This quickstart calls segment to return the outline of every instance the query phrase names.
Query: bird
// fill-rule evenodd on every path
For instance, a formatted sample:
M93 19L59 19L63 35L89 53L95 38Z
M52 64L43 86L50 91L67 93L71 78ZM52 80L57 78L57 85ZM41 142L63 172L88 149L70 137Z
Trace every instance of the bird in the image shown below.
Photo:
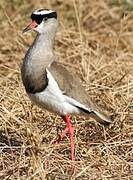
M101 111L101 108L96 105L90 97L82 85L81 78L75 73L68 70L63 63L59 62L56 57L53 49L55 36L58 28L58 24L57 11L43 8L34 10L31 14L31 22L25 29L24 27L23 33L32 30L36 32L36 36L31 45L26 52L23 61L21 69L21 73L22 81L24 85L26 91L31 101L38 106L43 109L45 109L58 115L63 119L66 124L66 127L55 141L57 144L61 140L68 134L70 141L70 158L73 162L75 160L74 143L74 129L71 122L70 115L80 115L88 117L91 117L100 123L105 125L113 122L110 116Z

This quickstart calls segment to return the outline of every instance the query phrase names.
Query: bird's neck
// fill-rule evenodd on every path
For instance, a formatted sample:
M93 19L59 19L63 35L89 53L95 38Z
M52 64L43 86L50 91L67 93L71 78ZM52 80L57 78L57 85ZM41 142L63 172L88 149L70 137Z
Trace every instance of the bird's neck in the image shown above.
M48 65L52 63L55 59L54 53L53 50L53 45L55 33L46 33L48 32L41 34L37 34L36 37L28 51L26 57L26 61L30 62L26 64L30 65L33 69L34 71L36 71L34 70L39 71L41 67L41 70L43 65L43 69L46 69ZM37 66L38 68L38 69L36 68Z
M27 52L25 56L23 64L21 69L22 75L22 79L25 86L27 92L38 92L45 88L47 84L47 76L46 69L55 59L53 51L53 46L54 36L50 36L50 34L37 34L37 35L33 43Z
M44 56L46 52L47 53L53 52L53 48L54 36L52 34L48 33L43 33L45 34L37 34L37 35L32 45L32 50L39 50L43 49L43 54Z

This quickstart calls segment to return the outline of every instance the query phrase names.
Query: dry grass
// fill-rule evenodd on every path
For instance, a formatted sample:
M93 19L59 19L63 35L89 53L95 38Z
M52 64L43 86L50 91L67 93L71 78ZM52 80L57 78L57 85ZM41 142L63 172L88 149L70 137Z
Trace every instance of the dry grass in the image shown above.
M66 1L60 0L6 0L8 1L1 0L0 3L1 8L0 13L0 83L0 158L0 179L26 179L30 180L49 179L75 179L92 180L111 179L116 180L120 179L127 180L133 179L133 10L133 5L132 1L120 0L92 0L70 0ZM65 125L60 118L53 115L46 111L42 111L37 106L32 106L26 94L21 81L20 70L20 65L26 49L33 39L34 33L30 33L25 36L22 35L21 29L27 25L31 11L39 7L44 7L56 9L59 15L60 23L60 27L56 37L55 48L60 61L67 65L70 70L75 71L79 74L83 81L84 86L88 92L99 104L107 109L114 117L113 124L108 127L101 126L88 119L86 121L81 117L72 117L75 128L75 139L76 149L75 153L76 159L75 164L76 168L74 174L71 170L71 163L69 159L69 144L67 138L58 145L52 145L51 142L64 127Z

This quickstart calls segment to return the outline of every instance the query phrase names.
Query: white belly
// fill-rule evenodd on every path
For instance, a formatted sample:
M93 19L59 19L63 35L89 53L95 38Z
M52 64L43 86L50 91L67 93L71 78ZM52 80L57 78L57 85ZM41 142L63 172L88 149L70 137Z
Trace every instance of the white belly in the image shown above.
M72 98L69 97L62 94L62 92L59 87L57 83L54 79L50 72L47 70L48 85L44 90L44 91L38 93L32 94L28 94L31 100L32 101L40 107L56 113L61 115L72 114L77 114L81 113L80 107L87 109L86 107L78 102Z
M47 69L47 76L49 80L48 82L48 86L46 87L44 91L38 93L32 94L28 94L31 100L32 101L40 107L56 113L62 115L74 113L75 114L80 113L80 110L76 107L70 103L68 102L67 98L63 95L61 90L60 90L58 85L49 71Z
M29 96L31 100L32 101L37 105L42 108L47 110L61 115L72 114L79 114L80 112L80 110L79 109L68 102L66 100L64 95L62 93L60 96L57 94L53 92L50 92L48 88L47 88L42 92L34 94L29 94Z

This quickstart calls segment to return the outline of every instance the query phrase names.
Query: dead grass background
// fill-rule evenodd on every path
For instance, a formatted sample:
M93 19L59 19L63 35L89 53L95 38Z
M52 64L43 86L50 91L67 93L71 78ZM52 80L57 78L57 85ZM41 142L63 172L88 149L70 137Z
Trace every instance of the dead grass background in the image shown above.
M0 3L0 95L0 179L26 179L30 180L49 179L68 179L85 180L89 179L93 180L108 179L122 179L126 180L133 179L133 10L133 2L128 0L76 0L69 0L65 1L61 0L6 0L8 1L1 0ZM20 65L26 49L31 43L35 34L31 32L24 36L20 32L30 21L29 17L32 10L40 7L56 9L58 13L60 24L59 30L56 37L55 48L59 61L63 62L71 71L75 71L79 74L83 81L83 85L90 95L95 99L97 103L106 108L114 117L113 124L108 127L101 126L90 119L85 120L81 117L71 117L75 128L75 151L76 161L75 163L76 169L74 173L71 172L71 163L69 159L69 143L67 138L58 145L52 145L51 142L64 127L65 125L59 117L42 110L32 105L27 96L21 81L20 70Z

